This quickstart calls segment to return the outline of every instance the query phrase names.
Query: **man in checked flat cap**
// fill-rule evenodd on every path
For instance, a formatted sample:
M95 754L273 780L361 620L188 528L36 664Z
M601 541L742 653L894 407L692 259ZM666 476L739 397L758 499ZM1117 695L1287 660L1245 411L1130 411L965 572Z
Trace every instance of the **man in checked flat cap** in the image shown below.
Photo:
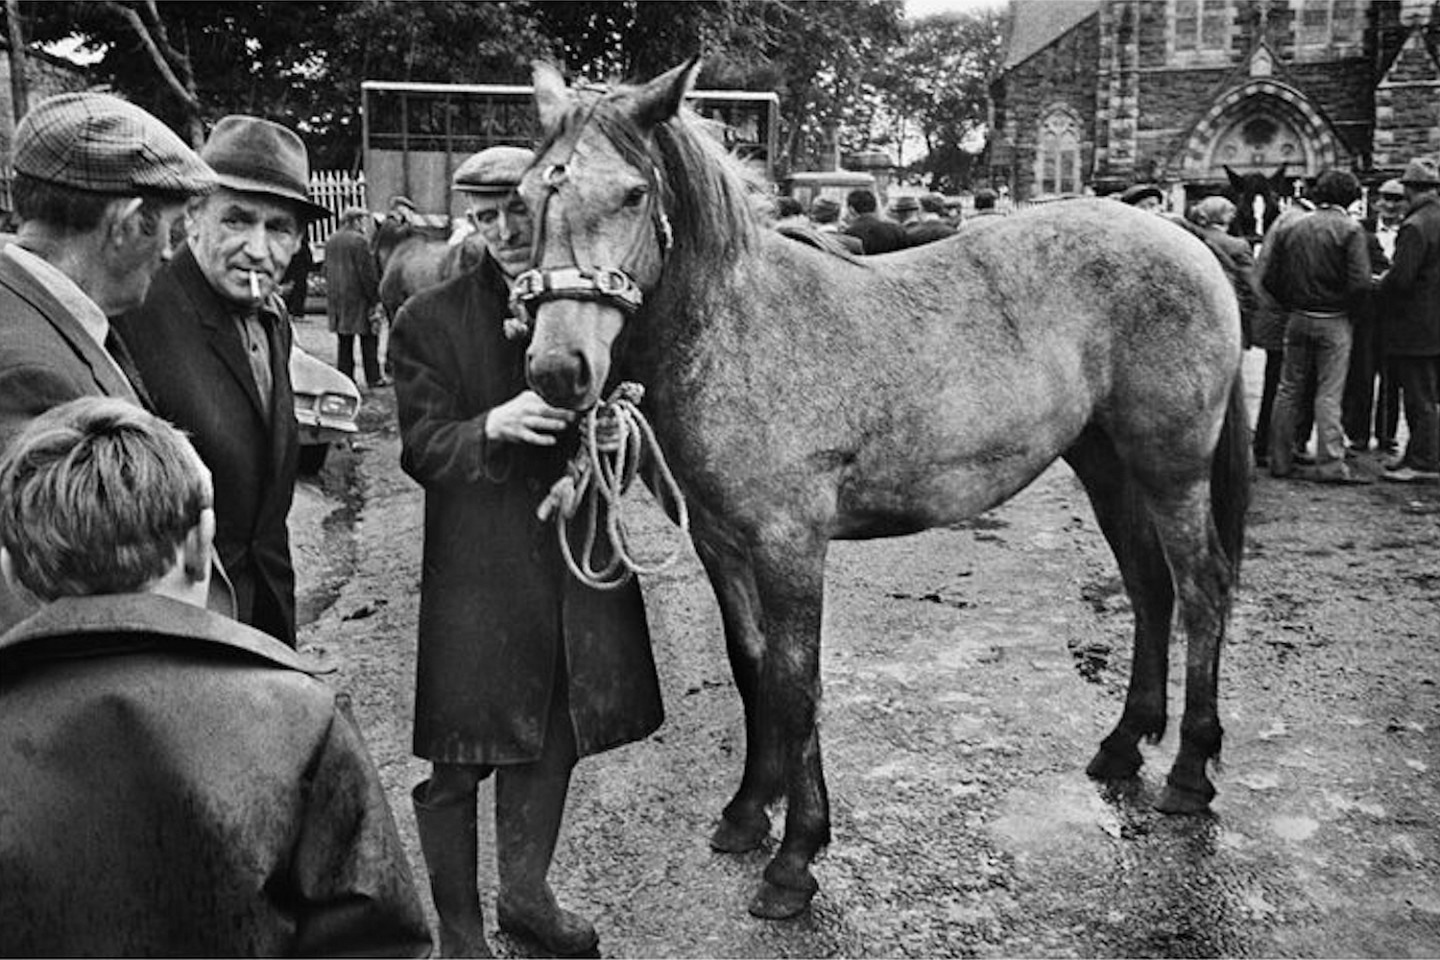
M510 283L530 266L533 218L515 189L534 156L526 149L494 146L467 159L454 174L453 189L463 194L488 253L475 269L412 296L399 311L391 343L405 471L425 488L424 571L421 585L414 752L432 763L431 776L412 791L417 823L439 920L442 956L489 956L477 884L477 788L494 770L498 928L537 943L552 955L580 955L594 950L599 938L590 922L558 905L547 878L564 811L571 771L577 759L643 738L659 727L662 709L640 589L635 581L611 591L593 590L569 575L554 535L536 512L579 444L573 412L549 406L524 383L526 342L508 310Z
M187 242L160 274L141 308L118 321L160 414L187 432L215 477L216 548L235 586L238 619L294 647L296 641L294 578L287 524L298 466L298 430L288 366L293 336L288 312L277 289L304 238L307 221L330 213L308 199L309 158L302 140L287 127L258 117L233 115L219 120L199 153L219 177L219 189L192 202L187 209Z
M45 99L24 117L15 132L13 201L22 223L16 240L0 252L0 452L7 448L32 418L66 401L88 395L112 396L143 404L148 397L111 319L141 304L157 270L171 257L170 229L189 199L215 189L216 174L162 122L138 107L111 95L72 93ZM35 609L34 600L0 585L0 633ZM216 594L215 609L226 610L228 600Z

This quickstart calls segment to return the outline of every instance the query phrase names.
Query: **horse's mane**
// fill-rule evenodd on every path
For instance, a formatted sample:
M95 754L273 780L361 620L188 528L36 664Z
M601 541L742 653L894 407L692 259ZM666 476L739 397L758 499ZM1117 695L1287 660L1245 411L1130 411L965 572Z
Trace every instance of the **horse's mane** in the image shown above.
M620 87L608 92L577 90L571 109L537 152L541 155L557 141L578 133L586 123L592 123L610 140L626 162L652 177L673 231L674 245L666 261L665 274L706 275L717 264L730 263L757 243L761 224L751 202L753 175L706 130L708 122L683 106L675 116L656 126L649 138L626 109L633 101L633 87Z

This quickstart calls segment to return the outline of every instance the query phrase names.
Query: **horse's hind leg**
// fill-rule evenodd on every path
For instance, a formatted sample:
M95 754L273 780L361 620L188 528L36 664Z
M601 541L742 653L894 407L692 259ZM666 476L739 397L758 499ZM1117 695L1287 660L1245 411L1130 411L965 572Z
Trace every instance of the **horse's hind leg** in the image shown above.
M720 609L731 671L744 708L746 742L744 774L736 794L724 808L721 819L710 840L711 847L719 852L740 853L757 848L770 833L770 819L766 806L779 796L783 783L783 764L773 726L758 723L758 704L765 647L759 623L760 607L752 568L737 549L716 538L697 536L694 543L712 584Z
M1087 430L1063 456L1085 486L1101 529L1114 554L1134 613L1134 640L1130 680L1122 716L1087 767L1087 775L1099 779L1121 779L1135 775L1144 761L1138 745L1141 739L1154 743L1161 739L1166 728L1168 652L1174 593L1164 551L1139 487L1118 456L1109 438L1096 429Z
M1150 508L1173 574L1187 640L1185 704L1179 749L1157 808L1168 813L1200 813L1207 809L1216 792L1207 774L1208 763L1219 758L1223 733L1218 715L1218 668L1235 575L1211 514L1209 477L1181 486L1149 489Z

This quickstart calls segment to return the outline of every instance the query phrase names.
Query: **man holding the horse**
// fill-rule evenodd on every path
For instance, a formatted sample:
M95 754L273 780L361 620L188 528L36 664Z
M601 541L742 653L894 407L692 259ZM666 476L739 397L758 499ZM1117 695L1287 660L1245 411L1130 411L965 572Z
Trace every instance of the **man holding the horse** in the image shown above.
M1384 479L1396 482L1440 481L1440 412L1436 406L1440 393L1440 195L1440 167L1429 157L1410 161L1400 179L1406 194L1407 211L1396 236L1394 259L1379 288L1385 325L1385 353L1393 359L1403 398L1410 437L1400 462L1384 472Z
M1347 376L1352 339L1352 320L1371 289L1371 268L1365 231L1346 210L1360 195L1359 181L1348 171L1329 169L1319 175L1312 195L1318 209L1279 232L1261 282L1287 312L1283 362L1270 432L1269 468L1273 476L1284 477L1292 474L1297 420L1301 418L1306 382L1315 379L1314 418L1317 432L1316 463L1305 477L1324 482L1349 483L1369 480L1351 471L1345 461L1345 440L1341 420L1342 397Z
M596 591L569 575L554 532L537 520L537 511L579 444L575 413L546 404L525 382L526 328L509 313L510 284L531 263L532 213L514 191L534 155L517 147L493 147L471 157L455 172L453 187L469 196L471 217L488 250L478 267L412 296L399 311L391 342L402 443L402 466L426 491L424 557L420 612L414 750L433 764L431 777L413 789L416 818L440 925L443 956L488 956L477 881L477 789L494 769L499 928L535 940L552 954L571 955L594 951L599 939L592 924L558 905L546 878L561 824L572 767L578 758L643 738L659 726L662 710L642 598L634 580L618 590Z

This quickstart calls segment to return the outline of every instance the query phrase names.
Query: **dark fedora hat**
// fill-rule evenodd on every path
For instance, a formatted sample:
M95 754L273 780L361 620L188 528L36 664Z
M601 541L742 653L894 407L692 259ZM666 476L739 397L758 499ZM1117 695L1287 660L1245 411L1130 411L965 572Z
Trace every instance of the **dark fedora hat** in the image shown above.
M309 166L307 149L297 134L280 124L254 116L230 115L218 121L200 151L200 156L215 172L222 187L241 192L261 194L292 202L305 219L330 217L333 211L311 201L308 194Z

